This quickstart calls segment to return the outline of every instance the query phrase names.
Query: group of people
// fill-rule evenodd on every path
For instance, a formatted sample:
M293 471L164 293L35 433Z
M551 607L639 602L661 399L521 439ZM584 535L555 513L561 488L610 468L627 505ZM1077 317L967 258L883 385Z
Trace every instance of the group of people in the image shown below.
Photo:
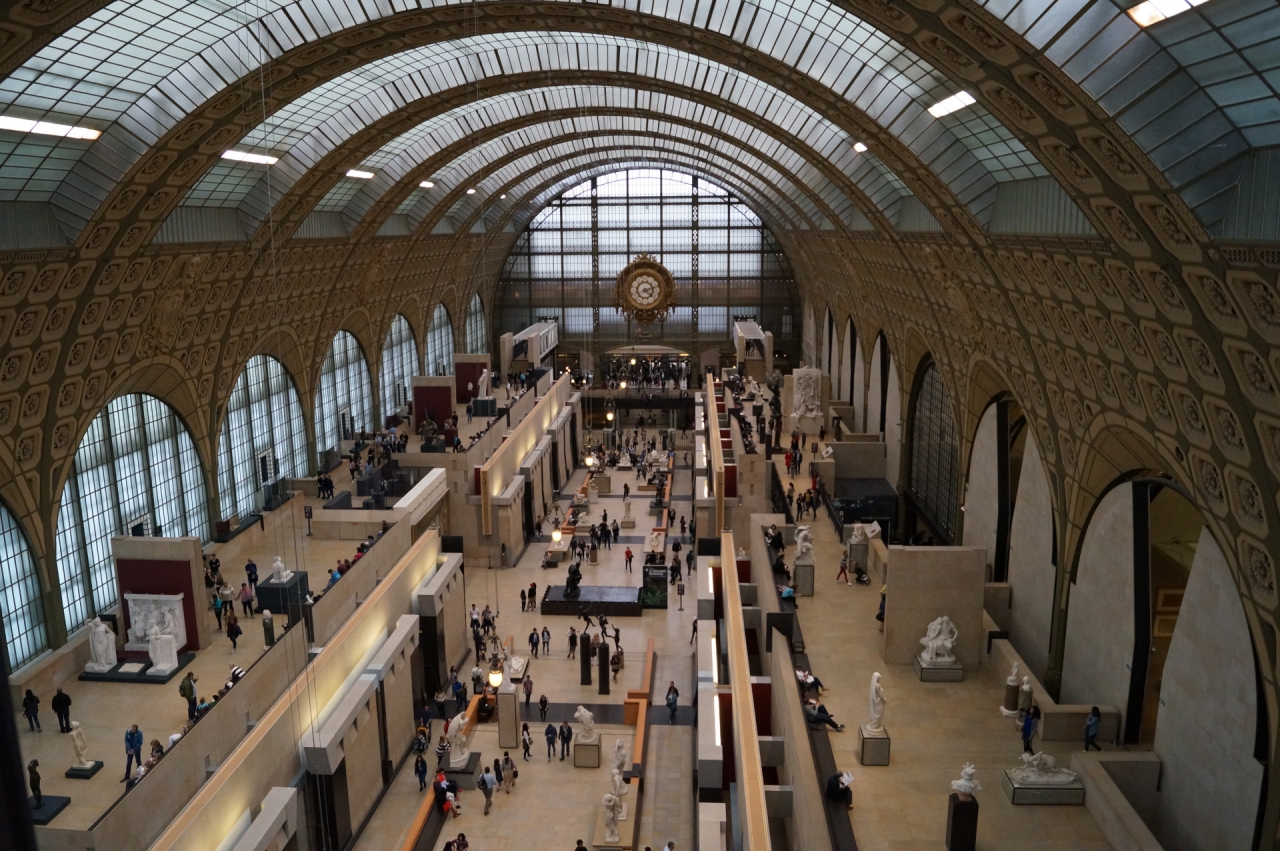
M325 590L330 589L339 582L351 569L383 536L389 527L386 522L376 535L370 535L356 547L356 551L350 559L337 559L335 566L330 572L328 581Z
M58 720L61 734L71 732L70 709L72 702L70 697L59 687L51 701L51 706ZM40 701L31 688L26 690L21 704L24 717L28 720L31 732L43 732L38 715Z
M796 521L803 519L807 511L813 519L817 519L817 512L820 502L817 493L812 489L808 489L797 495L794 484L789 482L786 494L788 507L794 508Z
M239 602L244 616L254 617L254 600L259 579L257 566L252 559L247 560L245 568L246 579L237 590L223 578L220 569L220 561L215 552L210 554L203 573L206 589L209 594L209 607L214 613L217 623L216 631L223 631L232 644L232 653L236 652L238 639L243 635L234 605Z

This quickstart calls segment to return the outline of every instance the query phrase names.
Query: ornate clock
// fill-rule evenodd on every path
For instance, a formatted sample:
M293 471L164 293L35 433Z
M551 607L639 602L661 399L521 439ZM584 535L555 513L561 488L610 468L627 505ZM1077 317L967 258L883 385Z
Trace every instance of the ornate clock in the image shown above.
M615 307L630 320L643 324L664 320L674 305L675 288L674 281L669 271L651 255L641 254L618 274L615 289Z

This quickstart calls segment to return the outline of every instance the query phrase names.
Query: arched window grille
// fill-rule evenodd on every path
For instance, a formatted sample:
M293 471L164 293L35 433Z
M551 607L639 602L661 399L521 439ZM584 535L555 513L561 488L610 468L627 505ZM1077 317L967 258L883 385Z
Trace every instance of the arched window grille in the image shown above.
M320 458L326 450L336 448L341 440L354 438L355 433L369 428L373 403L366 359L357 340L347 331L339 331L335 336L323 364L315 402L316 453Z
M236 382L230 395L219 441L218 459L221 512L225 518L237 513L242 517L259 511L262 504L262 476L259 464L264 453L270 453L278 463L281 476L298 477L307 475L306 435L300 400L292 378L278 361L265 355L258 355L249 360Z
M948 544L954 541L958 503L959 461L959 443L941 374L936 365L930 361L918 380L912 424L912 447L909 491L913 501L929 522L945 539L940 543Z
M207 494L201 465L188 429L173 409L157 398L139 393L115 398L95 417L76 451L73 468L62 495L56 535L57 563L66 629L69 633L118 602L118 587L109 538L139 532L150 535L209 537Z
M469 308L466 323L466 351L470 354L484 354L489 351L488 335L483 303L478 293L473 295Z
M449 375L454 373L454 340L452 324L448 311L443 304L438 304L431 321L427 337L426 364L426 372L430 375Z
M27 540L16 520L5 505L0 504L0 614L3 618L6 654L10 669L16 669L32 659L48 647L44 610L34 560Z
M380 386L382 401L382 414L384 418L393 414L399 406L405 403L409 396L409 378L420 373L417 346L409 321L398 313L394 318L382 351L380 375Z

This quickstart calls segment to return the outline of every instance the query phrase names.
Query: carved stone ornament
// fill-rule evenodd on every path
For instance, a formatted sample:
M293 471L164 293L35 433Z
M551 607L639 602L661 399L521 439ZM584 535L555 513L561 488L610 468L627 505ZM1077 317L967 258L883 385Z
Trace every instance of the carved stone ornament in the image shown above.
M646 324L664 320L674 307L675 287L673 278L669 271L651 255L640 254L618 274L615 287L615 307L631 321Z

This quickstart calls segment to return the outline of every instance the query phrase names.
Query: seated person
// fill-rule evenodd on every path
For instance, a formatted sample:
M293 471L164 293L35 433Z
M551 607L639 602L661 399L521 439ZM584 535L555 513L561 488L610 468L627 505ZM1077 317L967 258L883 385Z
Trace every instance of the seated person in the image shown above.
M804 705L804 712L807 723L822 723L838 731L845 729L845 725L836 723L833 717L826 709L825 705L821 704L816 699L808 699Z
M781 585L776 586L781 600L790 600L795 608L798 608L798 602L796 598L795 592L793 587L789 585Z
M844 803L849 810L853 809L852 798L852 792L847 784L845 772L838 771L827 780L825 795L829 800Z
M796 677L801 684L807 687L816 687L820 694L827 690L823 683L809 671L797 668L795 671Z

